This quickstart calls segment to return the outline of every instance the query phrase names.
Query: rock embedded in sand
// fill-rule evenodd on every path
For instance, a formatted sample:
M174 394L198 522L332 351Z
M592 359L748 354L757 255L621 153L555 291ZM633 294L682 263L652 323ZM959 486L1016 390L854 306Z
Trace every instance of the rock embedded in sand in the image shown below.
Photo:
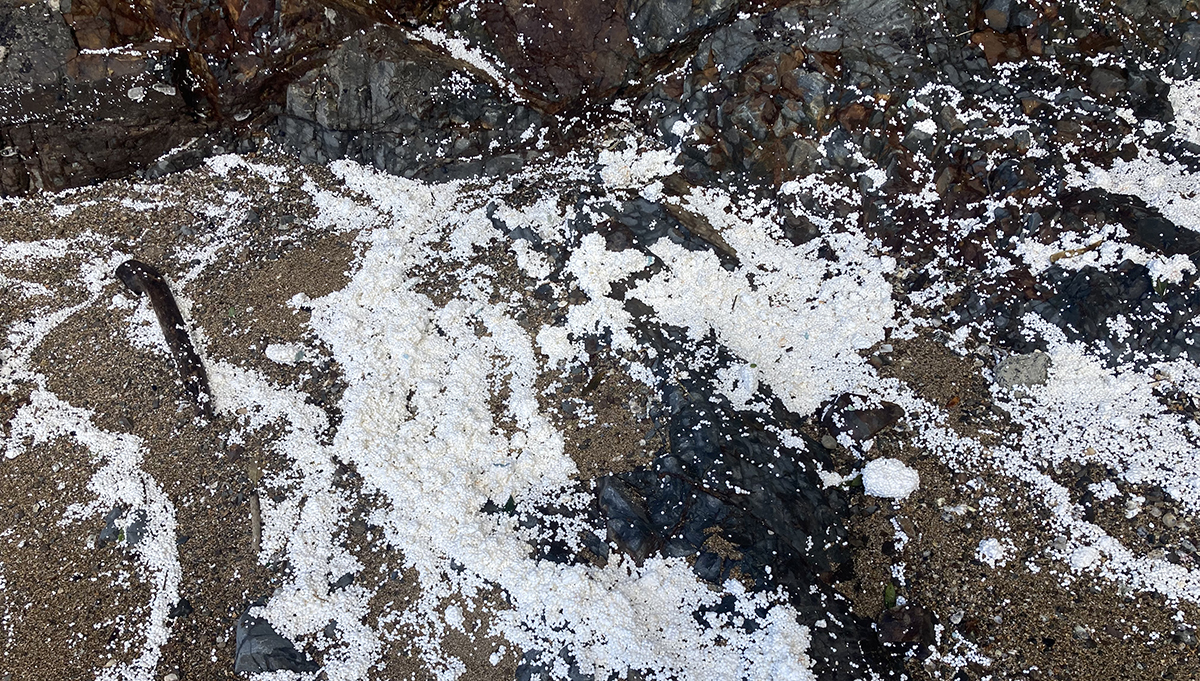
M1004 359L998 366L996 370L996 381L1002 388L1009 389L1019 386L1041 385L1046 383L1050 361L1050 356L1040 350L1029 354L1019 355L1012 355Z

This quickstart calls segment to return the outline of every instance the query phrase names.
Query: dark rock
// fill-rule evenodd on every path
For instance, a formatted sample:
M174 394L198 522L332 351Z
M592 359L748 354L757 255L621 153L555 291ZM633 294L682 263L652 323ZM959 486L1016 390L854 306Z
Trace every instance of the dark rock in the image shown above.
M561 665L566 667L567 673L564 681L594 681L594 677L589 674L585 674L580 670L576 661L566 648L562 648L556 656L548 655L546 651L538 649L526 651L517 667L515 677L517 681L537 681L550 678L563 678L551 673L559 669Z
M124 530L126 544L131 547L137 546L145 538L146 532L147 517L145 511L139 510L134 513L132 518Z
M912 604L886 610L881 614L878 627L880 640L886 643L910 643L917 644L922 647L933 645L935 641L933 616L926 609Z
M703 60L710 56L722 74L734 74L749 62L756 52L764 48L755 35L756 24L749 20L739 20L714 32L698 53L698 59Z
M1007 31L1010 23L1013 10L1013 0L987 0L983 5L983 15L988 27L997 32L1002 33Z
M1128 81L1121 73L1110 69L1102 68L1095 68L1089 78L1089 89L1098 96L1105 98L1112 98L1125 91Z
M117 505L106 515L104 527L96 537L95 544L97 548L101 548L108 544L123 540L127 547L135 547L145 538L147 518L144 511L140 510L136 511L128 522L119 522L125 515L128 508L123 505Z
M1195 77L1200 74L1200 21L1188 21L1175 26L1175 35L1172 36L1168 72L1171 77L1181 79Z
M489 0L472 7L501 62L524 91L553 110L561 110L579 103L584 98L605 98L627 83L639 71L638 55L623 13L615 0L535 0L523 3L512 3Z
M105 524L101 531L96 537L95 544L98 549L110 543L117 541L123 531L117 526L116 521L124 516L125 508L118 505L111 510L107 515L105 519Z
M792 423L794 418L777 401L768 415L738 412L714 394L705 379L691 378L679 383L675 373L664 368L662 385L670 443L668 449L647 466L606 480L597 486L602 514L636 528L636 538L667 555L695 555L694 569L700 578L721 584L735 569L762 588L786 587L803 621L828 620L828 612L839 613L828 629L814 629L812 654L820 678L859 678L864 656L883 673L892 664L871 647L879 645L869 622L854 617L826 585L834 573L847 569L849 557L843 520L849 513L846 501L836 490L825 491L816 474L817 466L833 466L821 444L805 439L805 449L795 450L783 445L768 423ZM639 331L664 363L694 356L669 333L646 326Z
M690 0L631 0L627 11L629 16L628 29L639 56L663 53L698 31L710 28L725 20L738 4L736 0L701 0L697 2Z
M867 409L856 409L852 407L853 399L850 394L842 394L823 409L820 423L833 434L845 434L858 441L868 440L884 429L897 423L904 415L904 410L900 406L890 402L882 401L879 407Z
M610 476L601 479L597 484L597 495L600 507L608 519L608 539L616 544L621 551L630 555L639 566L655 547L656 539L650 528L650 524L643 503L626 483L616 478Z
M286 114L280 118L282 132L304 160L319 163L346 157L395 174L440 179L481 174L496 175L516 170L527 155L510 153L528 139L535 139L541 127L542 115L516 101L483 72L421 44L412 42L396 31L382 29L351 39L338 48L324 65L306 74L288 88Z
M194 612L194 609L190 602L185 598L181 597L177 603L172 606L168 614L168 617L175 619L186 617Z
M0 5L0 90L18 87L56 85L67 75L69 61L76 57L76 48L70 28L59 13L51 11L44 3L10 4Z
M393 24L427 17L435 8L425 0L351 1L339 3L336 12L309 0L279 5L259 0L229 4L186 0L181 3L96 0L61 4L65 14L40 3L0 5L0 138L0 196L75 187L144 170L150 178L193 166L206 155L235 149L242 153L254 147L247 134L282 105L285 87L328 46L377 23ZM199 137L201 143L183 151L179 149Z
M236 646L234 654L234 672L239 674L277 671L316 672L320 667L297 650L292 642L280 636L266 620L252 616L248 611L238 618L236 625Z

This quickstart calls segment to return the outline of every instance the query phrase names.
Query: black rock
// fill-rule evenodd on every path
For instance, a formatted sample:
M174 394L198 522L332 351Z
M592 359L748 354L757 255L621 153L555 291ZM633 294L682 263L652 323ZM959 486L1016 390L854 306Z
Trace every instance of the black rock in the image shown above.
M843 394L827 405L822 411L821 424L834 435L845 434L857 441L864 441L873 437L882 430L895 424L904 416L904 410L898 405L885 401L881 402L879 407L867 409L852 409L853 399L849 394Z
M345 157L402 176L439 180L509 173L522 166L529 154L522 152L524 139L534 138L544 123L538 111L519 103L487 75L445 55L410 41L398 31L379 28L343 43L324 64L312 70L288 86L286 111L279 118L280 131L304 161L322 163Z
M997 32L1003 33L1008 30L1013 9L1013 0L987 0L983 6L983 14L988 27Z
M610 476L601 479L597 484L598 503L608 519L608 539L616 544L621 551L630 555L639 566L655 547L656 539L651 530L644 505L630 487L619 479Z
M538 681L542 679L561 678L550 673L559 667L558 663L565 663L568 671L564 681L596 681L593 675L581 673L575 660L567 649L563 647L556 656L549 656L546 651L538 649L530 650L525 653L517 667L515 677L516 681Z
M190 602L185 598L181 597L177 603L173 605L167 616L174 619L185 617L193 613L194 609Z
M881 614L879 622L879 634L880 640L886 643L915 643L923 647L932 645L935 641L933 616L926 610L918 606L909 604L901 607L886 610Z
M297 650L292 642L280 636L266 620L252 616L248 611L238 618L236 625L236 646L234 656L234 673L255 673L276 671L315 672L320 667Z
M1120 73L1111 69L1101 68L1095 68L1089 78L1089 89L1098 96L1105 98L1112 98L1124 91L1129 81Z
M632 0L627 8L629 33L635 40L639 55L659 54L678 44L698 31L716 26L727 18L738 4L733 0L701 0L697 2L690 0Z

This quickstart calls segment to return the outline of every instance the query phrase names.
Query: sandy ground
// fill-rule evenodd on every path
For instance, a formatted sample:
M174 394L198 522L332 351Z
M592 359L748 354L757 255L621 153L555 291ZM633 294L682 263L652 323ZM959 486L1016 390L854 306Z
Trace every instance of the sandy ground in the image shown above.
M902 423L878 436L873 453L896 457L921 473L921 488L900 503L866 496L851 485L853 566L837 586L867 618L883 617L888 584L900 598L926 609L937 631L937 656L914 655L908 665L915 678L1200 679L1195 636L1180 623L1200 621L1200 610L1087 574L1079 575L1044 551L1046 520L1031 491L1001 475L956 472L914 444ZM273 383L302 391L336 423L345 380L306 326L308 311L289 302L299 293L314 299L344 286L362 248L354 231L311 224L317 213L300 177L334 188L338 181L322 168L307 168L272 184L247 171L218 175L204 169L168 177L152 187L117 181L57 197L36 197L0 208L0 242L9 244L55 237L78 244L53 262L5 259L0 264L0 324L11 331L25 321L88 299L73 275L86 259L122 253L153 263L176 283L204 357L259 371ZM257 556L251 506L282 491L262 482L287 469L286 455L272 447L280 428L246 429L233 414L198 422L162 348L130 345L126 331L137 307L115 278L108 278L99 297L54 328L27 360L53 392L72 406L88 410L95 425L106 432L135 434L146 446L142 466L175 504L182 599L152 678L233 679L233 622L252 603L271 595L287 569L278 556ZM106 513L72 514L72 506L96 498L87 485L103 462L68 437L54 437L0 463L0 580L0 677L6 681L86 679L137 658L145 641L144 621L153 586L124 535L102 541ZM655 396L624 374L618 359L597 353L585 373L543 376L539 388L558 384L544 399L584 480L642 463L662 443L648 416ZM984 441L1012 427L991 403L981 357L957 355L935 334L897 342L880 374L900 380L925 399L948 409L951 428ZM378 679L436 678L414 643L416 625L393 616L420 595L416 579L371 523L368 499L348 521L345 545L365 566L354 582L374 592L366 622L386 633ZM504 593L494 592L464 606L464 628L444 634L441 649L461 662L464 679L512 679L521 651L487 633L490 614L504 609ZM476 254L501 272L496 295L520 294L527 329L535 329L571 297L564 289L536 297L505 251ZM1153 530L1196 539L1195 520L1146 488L1147 515L1176 517L1173 527ZM1016 541L1005 564L987 565L977 558L977 548L999 525ZM1097 504L1097 523L1132 544L1142 541L1120 509ZM238 225L228 229L202 207L229 191L240 195ZM31 385L18 382L0 396L0 422L9 438L9 421L28 400ZM267 348L291 343L317 349L317 356L290 365L268 359ZM352 466L336 471L337 484L353 496L361 483ZM456 272L428 272L420 287L437 301L439 283ZM1072 490L1089 470L1055 470ZM834 453L848 469L858 460L839 446ZM216 256L202 263L196 247L214 247ZM255 159L294 168L294 162L279 157ZM131 210L129 202L153 200L160 204ZM1195 557L1179 553L1173 558L1193 567ZM67 215L54 213L64 203L78 206ZM812 437L828 435L810 419ZM147 338L158 331L145 317ZM898 527L908 542L897 545Z

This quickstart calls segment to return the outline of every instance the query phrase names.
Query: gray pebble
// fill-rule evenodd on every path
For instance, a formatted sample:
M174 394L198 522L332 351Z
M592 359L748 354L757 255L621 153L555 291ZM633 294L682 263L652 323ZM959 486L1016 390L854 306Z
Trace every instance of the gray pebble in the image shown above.
M1040 350L1029 354L1021 355L1011 355L1003 360L996 368L996 381L1002 388L1009 389L1019 386L1041 385L1046 383L1050 364L1050 356Z

